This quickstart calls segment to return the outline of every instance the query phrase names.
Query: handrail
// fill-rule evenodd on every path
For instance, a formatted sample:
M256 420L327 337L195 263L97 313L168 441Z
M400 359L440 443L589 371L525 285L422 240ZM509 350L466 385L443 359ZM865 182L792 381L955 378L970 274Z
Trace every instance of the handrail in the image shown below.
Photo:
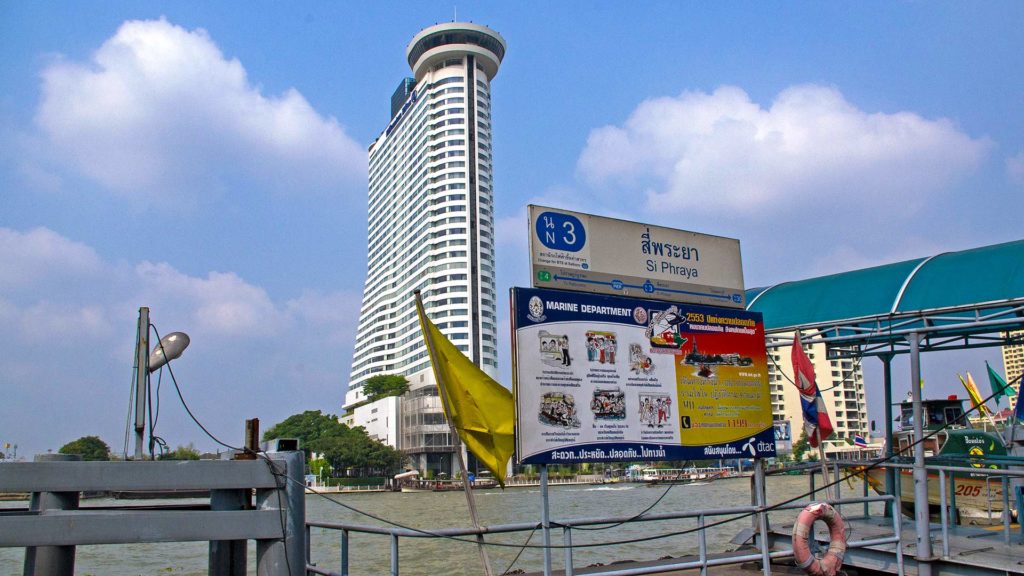
M774 511L800 509L807 505L806 501L779 505L759 506L754 505L642 515L638 517L624 516L581 518L552 521L550 526L562 528L566 535L565 542L571 542L569 534L573 528L630 522L646 522L689 519L698 520L698 532L701 543L699 559L644 568L620 569L592 574L596 576L631 576L666 571L760 561L766 556L772 559L792 557L792 550L770 552L766 549L767 539L761 537L762 552L710 558L704 545L704 518L735 515L737 520ZM351 532L389 537L395 547L399 538L472 538L478 536L531 531L542 528L540 521L466 527L420 530L401 527L390 527L321 521L306 521L307 535L312 527L342 532L341 569L338 573L327 571L312 565L307 557L307 571L318 574L347 576L349 559L348 542ZM829 501L836 505L848 505L876 502L895 502L897 497L890 495L842 498ZM861 547L901 543L901 534L894 528L893 536L848 542L848 547ZM572 549L587 547L591 545L553 544L550 548L566 550L566 574L572 574ZM391 574L397 574L397 565L393 563Z
M220 461L161 461L105 462L55 461L0 464L0 492L31 492L29 508L5 510L0 516L0 547L25 547L25 574L73 575L76 545L203 541L209 541L211 573L245 575L246 540L256 540L258 570L259 574L299 576L305 572L301 560L305 546L305 510L302 491L303 452L274 452L258 460ZM209 504L203 506L79 507L82 491L158 491L189 489L209 490Z

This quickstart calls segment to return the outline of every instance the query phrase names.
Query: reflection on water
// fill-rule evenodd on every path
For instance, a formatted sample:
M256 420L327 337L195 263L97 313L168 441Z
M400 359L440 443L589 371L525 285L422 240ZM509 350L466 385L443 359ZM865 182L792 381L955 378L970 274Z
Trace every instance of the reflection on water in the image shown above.
M746 505L750 503L750 479L735 478L705 484L650 487L640 484L552 487L550 497L552 520L636 515L663 497L651 514ZM307 519L382 526L386 524L338 505L343 504L399 524L425 530L469 526L466 503L462 492L420 493L372 493L306 497ZM198 575L207 573L207 542L122 545L80 546L76 555L76 574L123 576L144 574ZM400 567L402 575L435 574L472 575L483 573L475 543L423 538L403 538L400 542ZM697 553L697 534L685 534L639 543L576 549L573 554L575 567L624 559L648 559ZM488 525L538 521L541 516L541 496L538 488L479 491L476 495L481 523ZM695 519L664 522L637 522L606 529L572 530L573 545L581 545L635 539L695 528ZM354 576L387 574L389 569L390 553L388 537L353 534L350 543L350 571ZM540 531L488 536L487 541L509 545L487 549L497 574L508 568L524 543L541 544ZM312 559L322 568L337 571L340 566L340 532L317 528L312 531ZM802 494L809 485L805 476L768 477L769 504ZM749 518L708 529L707 538L709 553L731 549L730 538L752 522ZM22 574L23 549L0 549L0 576ZM514 565L528 571L543 569L543 556L539 549L526 549ZM774 522L792 522L796 511L773 513ZM255 544L249 543L249 573L255 573ZM562 566L563 550L552 551L556 569ZM553 530L552 544L562 544L562 530ZM116 505L115 501L89 500L84 505ZM6 507L26 506L22 503L1 503Z

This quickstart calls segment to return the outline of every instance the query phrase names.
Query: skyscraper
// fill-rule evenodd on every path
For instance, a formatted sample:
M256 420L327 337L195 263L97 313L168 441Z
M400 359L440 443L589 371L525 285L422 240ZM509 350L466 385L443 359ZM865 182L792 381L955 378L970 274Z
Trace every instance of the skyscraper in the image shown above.
M346 402L346 423L364 426L371 435L405 452L417 469L451 472L452 441L443 414L417 319L413 293L419 288L429 317L456 346L493 377L497 370L494 262L490 84L503 60L507 44L499 34L481 25L452 22L428 27L413 38L406 50L413 77L402 79L391 99L391 120L369 149L368 266ZM411 390L404 398L388 398L368 403L362 388L368 378L381 374L401 374L410 380Z

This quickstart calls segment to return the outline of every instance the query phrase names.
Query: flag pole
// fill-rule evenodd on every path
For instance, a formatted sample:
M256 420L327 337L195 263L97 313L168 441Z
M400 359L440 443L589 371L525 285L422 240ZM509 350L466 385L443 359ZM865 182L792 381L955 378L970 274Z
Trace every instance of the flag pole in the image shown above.
M833 487L831 486L830 477L828 470L824 448L821 436L820 428L815 428L815 435L817 439L819 458L821 465L823 480L825 488L826 499L832 499Z
M472 523L476 531L480 529L475 501L469 479L467 467L462 450L462 443L451 417L447 417L452 413L444 383L438 380L436 384L446 413L446 418L452 439L463 480L463 487L466 497ZM476 536L478 549L484 568L486 576L493 576L491 565L482 534L478 532ZM433 341L428 330L423 330L425 342L432 362L437 357ZM425 314L419 289L414 291L418 313L424 318ZM434 370L436 380L439 374L439 370Z

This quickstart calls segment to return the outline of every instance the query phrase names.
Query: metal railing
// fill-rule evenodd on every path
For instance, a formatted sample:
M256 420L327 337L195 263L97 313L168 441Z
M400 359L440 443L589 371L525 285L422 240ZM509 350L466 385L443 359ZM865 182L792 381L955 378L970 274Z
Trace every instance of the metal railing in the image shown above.
M575 528L632 522L662 522L676 520L693 520L698 542L698 553L696 559L632 568L614 568L601 572L587 572L593 576L630 576L696 568L700 568L702 576L706 576L708 567L742 563L754 561L762 563L765 576L771 574L770 561L792 557L792 549L771 551L770 538L764 537L768 530L768 513L772 511L802 509L809 501L802 501L773 506L765 505L763 495L755 495L758 505L657 514L645 514L640 517L606 517L551 521L551 527L562 530L562 544L550 548L562 550L564 558L564 575L570 576L574 574L572 534ZM350 541L353 534L371 535L388 538L390 546L390 575L400 575L399 552L401 539L458 538L473 542L477 536L530 532L544 529L541 521L483 526L479 528L450 528L427 530L317 521L306 522L306 541L311 542L313 534L311 528L340 532L340 567L338 573L314 565L307 549L306 570L310 573L328 576L350 576L349 568L354 562L350 549ZM729 521L754 519L757 552L712 556L708 551L707 535L708 519L725 518ZM903 564L900 520L897 514L893 520L893 534L886 537L848 541L849 548L894 544L901 574ZM853 505L863 503L866 507L873 502L892 503L896 501L895 495L864 496L831 500L834 505ZM763 475L760 475L758 486L764 487ZM675 530L672 535L681 533Z
M0 547L25 547L24 575L74 575L75 551L78 545L208 541L210 573L240 576L246 574L246 540L256 540L258 574L300 576L304 574L305 540L305 512L302 486L303 452L269 453L269 459L226 461L156 461L100 462L62 461L0 464L0 492L31 492L29 508L5 510L0 515ZM181 491L186 490L210 490L209 506L156 506L139 509L123 507L79 507L80 492L145 491Z
M998 520L1002 526L1001 530L1004 544L1009 544L1013 541L1011 496L1012 478L1024 479L1024 468L1020 459L1012 457L981 457L971 460L979 466L956 466L936 464L925 464L927 474L937 476L937 486L939 494L939 521L942 537L941 542L944 560L950 558L950 537L952 527L963 517L957 504L957 478L985 476L986 508L979 511L986 512L988 521ZM873 464L880 469L892 468L898 472L893 476L896 483L894 494L896 501L895 509L900 510L902 506L902 475L899 470L912 471L914 464L895 461L877 464L863 461L841 461L830 463L834 478L851 477L851 471ZM823 488L817 488L815 480L820 471L818 467L810 470L809 480L811 497ZM867 495L869 491L869 480L861 473L853 472L852 476L862 480L862 494ZM993 497L992 483L999 483L1002 495L998 498ZM1019 542L1024 542L1024 525L1017 537ZM844 483L836 483L835 488L838 497ZM1018 469L986 467L993 466L1014 466ZM993 505L998 501L1000 505L998 513ZM863 514L868 515L866 503ZM1018 509L1018 523L1022 519Z

